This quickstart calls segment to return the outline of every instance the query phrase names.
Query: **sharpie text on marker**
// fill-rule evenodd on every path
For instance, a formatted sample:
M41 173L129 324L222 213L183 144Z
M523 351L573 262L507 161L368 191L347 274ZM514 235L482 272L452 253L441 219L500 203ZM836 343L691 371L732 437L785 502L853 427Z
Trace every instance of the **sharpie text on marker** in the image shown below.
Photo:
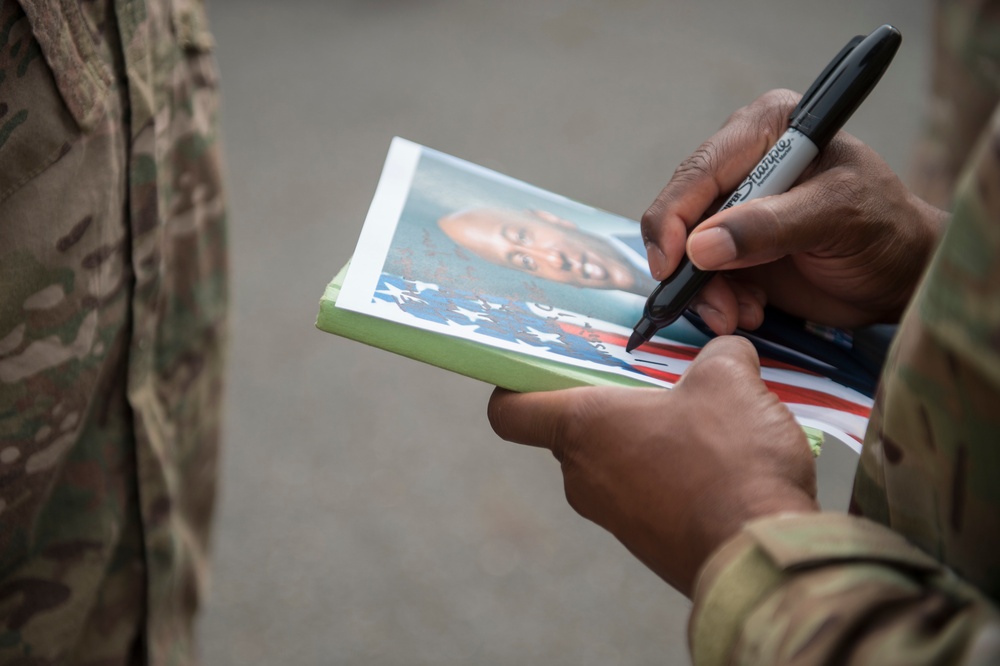
M717 212L720 212L751 198L756 198L761 195L753 196L756 189L762 187L771 177L782 160L792 149L797 136L787 134L782 136L731 196Z

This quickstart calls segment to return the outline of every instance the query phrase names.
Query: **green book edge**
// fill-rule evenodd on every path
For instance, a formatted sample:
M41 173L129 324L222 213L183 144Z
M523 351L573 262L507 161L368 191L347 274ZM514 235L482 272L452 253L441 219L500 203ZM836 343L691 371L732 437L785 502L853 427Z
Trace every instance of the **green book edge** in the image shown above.
M321 301L316 323L318 329L517 392L545 391L584 386L614 385L650 388L651 384L624 376L579 368L466 340L447 336L336 307L342 284L350 263L344 266L327 286ZM824 436L822 431L804 426L812 450L818 455Z

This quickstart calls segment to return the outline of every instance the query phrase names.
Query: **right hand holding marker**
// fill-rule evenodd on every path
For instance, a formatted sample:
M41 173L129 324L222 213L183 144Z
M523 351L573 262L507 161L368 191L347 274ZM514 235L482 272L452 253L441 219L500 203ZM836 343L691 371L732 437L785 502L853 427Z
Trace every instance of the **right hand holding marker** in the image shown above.
M671 179L641 220L652 277L662 281L676 268L684 250L698 268L722 272L705 287L691 306L717 334L730 334L737 326L753 330L763 322L763 306L769 302L785 311L824 324L847 327L897 320L908 302L948 217L910 192L874 150L842 131L834 138L787 193L746 202L699 222L725 198L744 178L783 131L800 95L787 90L771 91L732 115L723 127L679 166Z

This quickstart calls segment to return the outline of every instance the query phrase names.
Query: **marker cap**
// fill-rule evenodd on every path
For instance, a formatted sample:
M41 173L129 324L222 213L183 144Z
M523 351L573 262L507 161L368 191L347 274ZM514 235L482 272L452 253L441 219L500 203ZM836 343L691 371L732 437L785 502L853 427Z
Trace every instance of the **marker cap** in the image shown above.
M821 150L843 126L872 90L885 72L899 47L902 39L900 32L891 25L883 25L876 29L847 52L819 86L813 90L811 97L807 95L793 113L790 125L810 138Z

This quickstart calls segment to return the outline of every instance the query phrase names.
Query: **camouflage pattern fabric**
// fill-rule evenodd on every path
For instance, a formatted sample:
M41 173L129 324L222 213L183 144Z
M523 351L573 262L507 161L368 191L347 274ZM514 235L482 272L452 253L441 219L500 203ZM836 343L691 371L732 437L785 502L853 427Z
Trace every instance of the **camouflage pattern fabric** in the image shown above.
M958 182L949 227L900 326L884 370L856 476L850 515L782 516L755 521L715 553L700 575L689 634L696 664L1000 664L1000 349L1000 111L997 107ZM986 17L999 3L959 3L938 9L947 17L969 5ZM978 35L1000 26L995 20L992 26L966 22ZM995 51L992 65L975 60L983 72L1000 63ZM991 33L993 49L1000 45L1000 33Z
M192 621L205 589L209 531L215 495L226 310L225 212L216 137L217 83L203 7L195 0L0 0L0 663L12 665L77 664L193 664Z
M949 209L956 180L982 130L1000 99L1000 4L994 0L935 0L933 9L934 29L931 92L923 136L917 146L908 179L911 189L927 201L942 209Z

